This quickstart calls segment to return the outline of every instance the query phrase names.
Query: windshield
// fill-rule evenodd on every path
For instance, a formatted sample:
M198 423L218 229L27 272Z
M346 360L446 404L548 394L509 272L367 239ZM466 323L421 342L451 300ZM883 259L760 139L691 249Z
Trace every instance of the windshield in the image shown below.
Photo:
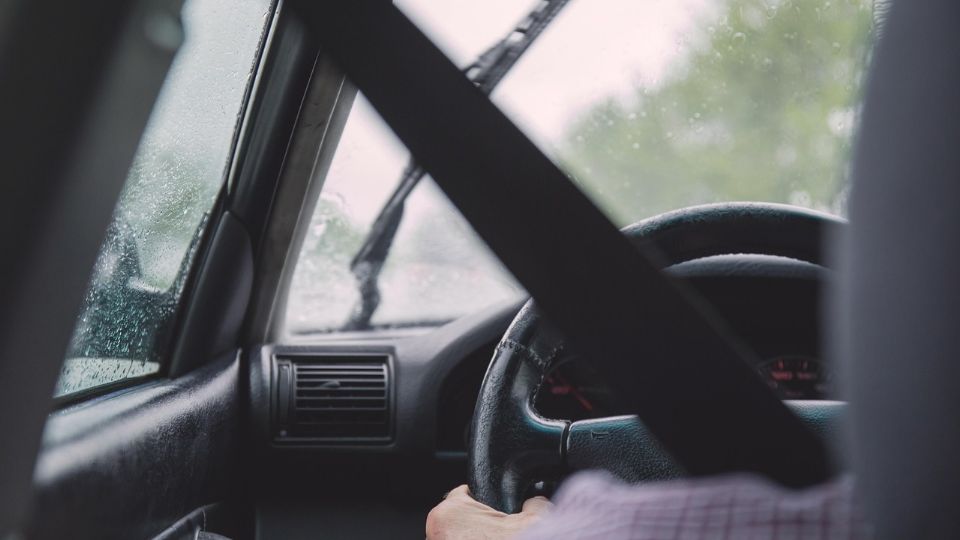
M738 200L781 202L844 214L846 168L870 39L871 2L669 0L654 2L589 3L574 2L525 61L538 68L520 66L494 99L547 153L551 154L618 225L687 205ZM568 40L552 39L564 35L590 37L589 53ZM564 58L565 68L547 58Z
M603 2L572 0L492 94L492 99L620 226L669 210L701 203L747 200L787 203L844 214L846 164L859 105L860 87L871 42L871 1L651 0L610 0ZM287 329L295 333L346 329L361 296L349 265L404 168L407 153L361 97L354 107L328 177L295 274L287 314ZM381 298L367 328L437 324L519 295L520 290L427 177L413 191L379 279ZM531 6L513 1L406 0L397 4L459 65L466 66L511 29Z

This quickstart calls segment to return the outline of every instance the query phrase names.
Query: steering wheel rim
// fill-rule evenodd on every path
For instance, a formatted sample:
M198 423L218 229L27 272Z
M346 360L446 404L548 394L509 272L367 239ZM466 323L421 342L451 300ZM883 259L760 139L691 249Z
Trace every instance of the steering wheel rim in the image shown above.
M474 498L492 507L508 513L518 512L522 496L532 478L561 470L567 460L586 456L599 467L614 463L608 453L619 442L640 442L641 447L626 455L626 463L615 472L637 471L639 477L651 479L664 478L675 472L675 465L636 417L615 417L574 422L542 418L532 406L548 372L568 354L560 334L541 318L531 299L522 308L498 345L482 384L471 426L468 457L469 486ZM647 219L622 229L631 242L653 254L661 268L708 256L746 253L787 257L823 266L826 260L819 240L829 230L843 226L843 221L827 214L786 205L762 203L727 203L689 207ZM807 404L814 416L830 415L814 404Z

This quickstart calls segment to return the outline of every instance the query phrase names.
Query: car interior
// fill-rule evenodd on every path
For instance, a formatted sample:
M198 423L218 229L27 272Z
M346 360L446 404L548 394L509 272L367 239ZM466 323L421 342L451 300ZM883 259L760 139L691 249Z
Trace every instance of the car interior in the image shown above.
M0 394L0 538L188 539L423 538L426 515L454 485L467 484L474 498L511 514L532 494L550 496L571 473L599 469L632 484L746 471L798 490L846 473L854 475L876 538L957 538L960 522L953 507L960 481L956 390L959 253L949 239L958 229L960 4L949 2L699 0L601 5L581 0L510 2L242 0L15 0L0 9L3 193ZM646 67L635 73L617 55Z

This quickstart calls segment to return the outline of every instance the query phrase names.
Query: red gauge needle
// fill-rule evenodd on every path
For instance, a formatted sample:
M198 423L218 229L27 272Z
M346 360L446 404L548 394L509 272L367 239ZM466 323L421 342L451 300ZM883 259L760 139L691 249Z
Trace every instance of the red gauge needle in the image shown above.
M556 373L552 376L560 384L552 389L555 394L571 394L581 405L587 412L593 412L594 408L593 404L574 386L567 382L562 375Z

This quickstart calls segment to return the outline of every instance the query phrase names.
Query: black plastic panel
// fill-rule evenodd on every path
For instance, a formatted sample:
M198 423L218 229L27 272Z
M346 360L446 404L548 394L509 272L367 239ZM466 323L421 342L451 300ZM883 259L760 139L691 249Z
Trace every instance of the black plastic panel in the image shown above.
M170 369L170 376L175 377L192 370L211 358L215 357L236 346L249 302L253 279L253 256L250 236L246 228L230 211L223 213L211 240L205 257L199 266L199 274L191 291L179 338Z
M117 392L55 413L48 422L35 476L35 495L27 530L30 538L43 539L81 538L112 539L147 538L159 533L198 507L236 496L241 477L236 474L241 447L238 402L239 363L235 352L178 380L157 382Z

